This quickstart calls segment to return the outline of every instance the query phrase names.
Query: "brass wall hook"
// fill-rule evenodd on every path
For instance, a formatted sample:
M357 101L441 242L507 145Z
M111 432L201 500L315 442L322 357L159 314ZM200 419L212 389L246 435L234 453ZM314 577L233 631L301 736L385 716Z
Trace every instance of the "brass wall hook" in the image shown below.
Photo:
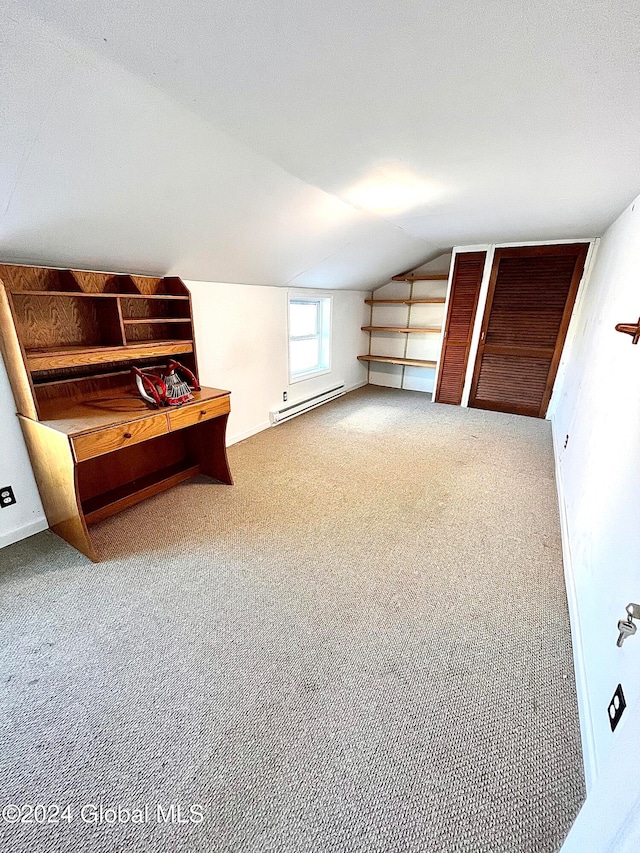
M631 335L633 344L638 344L640 337L640 317L637 323L633 324L629 324L621 323L615 326L616 331Z

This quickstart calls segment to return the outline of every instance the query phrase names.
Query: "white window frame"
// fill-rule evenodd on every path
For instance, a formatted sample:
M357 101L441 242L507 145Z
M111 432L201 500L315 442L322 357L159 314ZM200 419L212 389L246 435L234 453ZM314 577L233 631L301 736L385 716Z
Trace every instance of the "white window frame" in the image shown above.
M287 302L287 328L289 384L293 384L313 378L331 372L332 326L332 297L323 292L316 292L308 291L289 291ZM318 307L318 329L314 335L300 336L292 336L290 328L290 305L297 302L310 303L316 303ZM290 344L292 340L310 340L317 338L319 342L320 364L308 370L297 372L292 372Z

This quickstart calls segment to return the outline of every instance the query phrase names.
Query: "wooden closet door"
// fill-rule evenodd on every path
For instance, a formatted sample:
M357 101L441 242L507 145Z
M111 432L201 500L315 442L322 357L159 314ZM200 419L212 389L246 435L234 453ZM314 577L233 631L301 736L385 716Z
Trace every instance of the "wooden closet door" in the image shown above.
M588 243L550 246L540 246L496 250L494 259L469 403L473 407L540 417L545 417L588 248Z
M486 252L457 253L454 267L441 356L435 394L436 402L460 405L462 397L471 340L486 257Z

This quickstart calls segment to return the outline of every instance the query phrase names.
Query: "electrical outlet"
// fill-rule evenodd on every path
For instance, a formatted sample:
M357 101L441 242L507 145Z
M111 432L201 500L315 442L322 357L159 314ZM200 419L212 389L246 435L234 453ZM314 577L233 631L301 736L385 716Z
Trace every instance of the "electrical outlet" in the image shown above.
M564 447L564 449L566 449L568 444L569 438L569 434L567 434L565 438Z
M11 486L0 487L0 507L3 508L11 505L16 504L16 499L13 490Z
M288 397L288 393L289 392L285 391L283 393L283 402L287 402Z
M615 692L609 704L608 709L609 722L613 733L615 730L626 707L626 703L621 684L618 684Z

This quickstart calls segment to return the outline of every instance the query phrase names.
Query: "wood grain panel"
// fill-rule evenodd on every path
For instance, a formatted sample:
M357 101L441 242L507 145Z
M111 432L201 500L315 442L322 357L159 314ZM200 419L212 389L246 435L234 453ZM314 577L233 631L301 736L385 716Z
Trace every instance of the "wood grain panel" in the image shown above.
M187 458L183 436L185 432L172 432L141 443L131 444L110 454L107 461L102 455L81 462L77 465L79 493L83 508L87 501L105 493L111 492L169 466L192 464Z
M71 400L65 399L49 400L43 407L42 418L50 427L70 435L82 434L126 423L160 413L158 409L152 407L141 398L132 383L121 388L117 388L111 393L100 392L93 396L85 396ZM193 392L194 401L187 405L196 406L206 401L229 396L229 392L221 389L202 387L200 391Z
M230 400L229 395L212 400L199 403L192 403L186 406L173 410L168 411L169 424L171 430L178 430L230 412Z
M60 285L59 270L50 268L0 264L0 277L8 290L62 290L68 289Z
M106 518L171 488L186 480L198 475L201 467L197 464L189 466L175 465L149 474L133 483L128 483L115 490L99 495L84 504L85 520L88 525L94 524Z
M587 243L496 250L470 397L470 406L541 417L545 416L588 249Z
M170 318L183 319L190 319L190 307L188 299L174 298L132 298L122 297L120 301L124 320L144 320Z
M63 371L37 375L38 382L34 386L43 421L49 401L66 401L68 406L74 400L100 396L104 398L112 397L117 388L125 390L132 394L135 390L134 380L130 370L125 366L114 364L112 372L107 372L97 375L79 376L75 371L71 371L71 375L66 378ZM40 377L51 377L40 382Z
M233 485L233 480L229 465L226 448L226 430L228 413L190 427L182 431L184 438L190 457L198 461L202 473L214 478L220 482L229 485Z
M153 416L133 421L124 425L72 437L75 459L79 462L130 446L167 433L168 429L167 416L163 413Z
M97 555L91 542L77 496L75 466L68 437L65 435L23 416L19 416L20 421L47 520L52 530L62 538L93 561L97 562Z
M191 341L165 341L133 344L124 347L95 347L89 348L81 346L57 349L30 350L26 353L28 366L31 371L54 370L71 367L90 365L100 366L125 361L137 363L141 359L164 356L174 356L193 352L193 345Z
M101 326L98 317L97 305L94 300L78 298L71 296L34 296L14 293L13 297L20 338L26 350L42 348L65 347L83 344L87 346L98 345L102 342Z
M436 386L435 397L436 402L460 405L462 397L470 347L486 256L486 252L457 253L452 278L451 293L448 306L443 347Z
M149 295L165 293L170 293L171 291L166 289L163 284L163 279L153 277L130 275L130 278L140 293Z
M125 321L125 335L127 343L159 341L173 339L193 340L193 331L191 322L187 320L177 320L172 317L163 322L158 320L140 321L142 322Z
M102 273L87 271L73 270L72 274L82 292L87 293L96 293L113 292L114 289L111 283L115 277L113 273Z
M30 376L25 366L23 350L20 345L11 308L10 298L3 284L0 282L0 345L17 409L22 414L33 419L37 419L38 413L34 391Z
M165 276L162 280L162 286L165 293L176 295L187 295L190 299L190 292L180 277L176 276Z

